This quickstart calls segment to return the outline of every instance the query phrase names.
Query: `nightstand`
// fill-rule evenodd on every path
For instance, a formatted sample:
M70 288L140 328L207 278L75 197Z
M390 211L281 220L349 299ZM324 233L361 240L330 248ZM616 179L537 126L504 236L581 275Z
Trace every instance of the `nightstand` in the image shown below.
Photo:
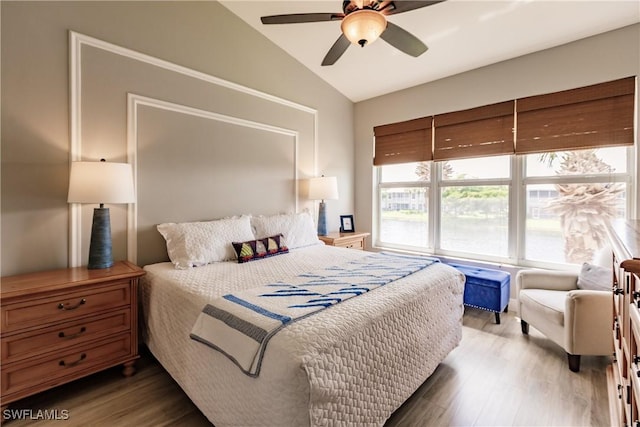
M371 234L364 232L342 233L330 233L325 236L318 236L325 244L338 247L352 248L355 249L364 250L365 246L365 238Z
M85 267L63 269L1 278L0 286L1 334L1 386L2 410L14 401L113 366L124 364L123 374L128 377L135 372L134 363L138 357L137 300L138 278L145 274L142 269L128 262L115 262L111 268L90 270Z

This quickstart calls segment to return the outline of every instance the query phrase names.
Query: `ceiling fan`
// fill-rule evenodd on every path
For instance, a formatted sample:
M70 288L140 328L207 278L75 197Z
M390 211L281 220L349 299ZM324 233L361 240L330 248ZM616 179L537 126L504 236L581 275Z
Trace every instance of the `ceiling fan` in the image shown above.
M412 34L391 22L387 21L386 17L392 15L409 11L440 3L445 0L430 1L386 0L344 0L342 9L344 13L305 13L263 16L261 20L263 24L284 24L332 21L342 20L341 28L342 33L327 53L322 62L322 66L332 65L339 59L349 46L350 43L358 44L362 47L373 42L379 37L403 52L414 57L418 57L428 49L424 43Z

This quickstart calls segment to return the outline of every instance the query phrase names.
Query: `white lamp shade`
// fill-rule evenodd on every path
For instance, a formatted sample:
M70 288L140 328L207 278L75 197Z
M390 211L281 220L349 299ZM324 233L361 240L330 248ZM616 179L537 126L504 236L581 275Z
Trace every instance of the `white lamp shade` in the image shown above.
M314 200L338 200L338 194L337 177L321 177L311 178L309 182L309 199Z
M71 163L70 180L68 198L68 203L107 203L111 204L128 203L135 203L132 168L130 164L124 163L115 163L99 161L88 162L84 161Z

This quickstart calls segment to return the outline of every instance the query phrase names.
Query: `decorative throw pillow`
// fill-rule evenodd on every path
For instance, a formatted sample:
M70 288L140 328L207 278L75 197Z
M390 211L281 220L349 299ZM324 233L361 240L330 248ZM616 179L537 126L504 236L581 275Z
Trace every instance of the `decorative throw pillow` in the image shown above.
M582 266L577 283L579 289L598 290L611 291L612 275L612 270L608 268L588 263L585 262Z
M285 243L284 238L282 234L276 235L260 239L242 242L232 242L232 246L237 256L238 263L242 263L275 255L286 253L288 253L288 248Z
M279 234L283 235L287 243L288 249L293 249L301 247L320 244L321 242L318 238L316 229L311 215L307 212L298 213L251 217L251 222L255 230L256 237L262 238Z
M168 255L171 261L177 269L186 269L211 263L235 259L235 252L228 242L254 239L249 216L236 217L204 222L174 223L159 224L157 228L166 241Z

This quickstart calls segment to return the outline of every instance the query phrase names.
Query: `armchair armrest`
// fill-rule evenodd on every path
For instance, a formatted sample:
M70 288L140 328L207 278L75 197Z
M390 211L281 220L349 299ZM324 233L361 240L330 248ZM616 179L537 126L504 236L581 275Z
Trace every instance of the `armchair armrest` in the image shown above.
M559 271L531 270L520 270L516 276L516 293L518 294L521 289L539 289L563 291L568 291L577 289L578 273Z
M608 291L586 290L575 290L568 292L565 304L565 335L566 351L572 354L590 355L608 355L613 351L613 340L612 336L613 326L613 311L612 294Z

